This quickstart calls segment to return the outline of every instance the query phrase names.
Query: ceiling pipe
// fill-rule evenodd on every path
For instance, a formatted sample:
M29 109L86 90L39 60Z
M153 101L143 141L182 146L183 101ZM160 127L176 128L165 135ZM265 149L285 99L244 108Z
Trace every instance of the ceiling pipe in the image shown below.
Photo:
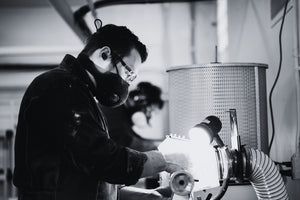
M94 18L95 20L97 18L97 14L94 6L93 0L87 0L88 5L91 11L92 15Z
M191 56L192 64L196 64L197 63L196 54L196 6L195 2L192 2L190 5L190 11L191 15L190 13L191 25L191 37L190 41L191 51Z
M92 35L92 32L86 23L84 19L85 15L92 10L92 14L95 18L96 14L95 10L104 7L108 6L121 5L128 4L126 5L137 4L144 4L167 3L180 3L187 2L210 1L215 1L213 0L98 0L93 3L92 0L87 0L88 4L81 7L77 10L73 12L70 5L68 4L66 0L48 0L50 3L56 10L75 33L80 39L84 43L89 36Z
M191 2L204 1L202 0L101 0L94 2L94 8L96 9L108 6L118 5L122 5L127 4L127 5L134 4L145 4L164 3L176 3ZM76 23L80 28L83 32L88 34L87 36L91 35L92 34L91 31L86 23L84 19L84 17L90 10L91 12L90 7L92 7L88 5L84 5L74 12L74 19ZM50 0L53 1L60 1L58 0ZM86 40L86 38L83 39ZM205 0L207 1L209 0Z
M89 30L90 29L82 29L78 24L74 18L73 10L72 10L70 5L68 4L66 0L49 0L50 3L60 15L64 20L82 41L84 42L86 39L91 33Z

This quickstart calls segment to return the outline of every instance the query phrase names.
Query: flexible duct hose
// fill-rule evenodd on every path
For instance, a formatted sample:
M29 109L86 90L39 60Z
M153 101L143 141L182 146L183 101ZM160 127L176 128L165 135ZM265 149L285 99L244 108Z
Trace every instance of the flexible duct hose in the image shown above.
M260 151L255 149L249 148L251 149L247 149L247 156L250 162L250 175L249 179L256 193L259 200L264 200L268 199L273 200L285 200L289 199L285 186L285 185L277 167L276 167L274 163L267 155Z

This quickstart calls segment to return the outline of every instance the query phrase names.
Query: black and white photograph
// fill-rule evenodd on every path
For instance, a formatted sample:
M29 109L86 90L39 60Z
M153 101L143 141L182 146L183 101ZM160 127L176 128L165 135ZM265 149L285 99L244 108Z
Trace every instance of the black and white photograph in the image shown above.
M0 200L299 200L300 194L300 0L0 0Z

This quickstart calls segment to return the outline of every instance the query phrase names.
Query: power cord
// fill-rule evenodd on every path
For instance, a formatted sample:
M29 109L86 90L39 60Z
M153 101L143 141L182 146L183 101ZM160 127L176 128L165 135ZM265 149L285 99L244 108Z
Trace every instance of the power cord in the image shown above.
M280 55L279 66L275 80L272 87L270 91L269 98L269 102L271 118L272 132L271 139L268 150L268 155L270 155L270 153L272 146L275 134L274 118L273 114L272 101L272 95L275 87L279 78L280 72L281 72L282 60L282 31L285 18L286 14L287 7L289 0L286 0L284 9L284 13L283 13L281 25L279 35L279 45Z

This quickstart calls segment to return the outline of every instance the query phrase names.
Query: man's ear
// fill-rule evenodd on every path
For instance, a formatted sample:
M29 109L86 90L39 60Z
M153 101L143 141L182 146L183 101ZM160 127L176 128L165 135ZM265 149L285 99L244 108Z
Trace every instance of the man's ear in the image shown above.
M106 59L111 57L111 49L107 46L105 46L100 49L100 54L103 60L107 60Z

